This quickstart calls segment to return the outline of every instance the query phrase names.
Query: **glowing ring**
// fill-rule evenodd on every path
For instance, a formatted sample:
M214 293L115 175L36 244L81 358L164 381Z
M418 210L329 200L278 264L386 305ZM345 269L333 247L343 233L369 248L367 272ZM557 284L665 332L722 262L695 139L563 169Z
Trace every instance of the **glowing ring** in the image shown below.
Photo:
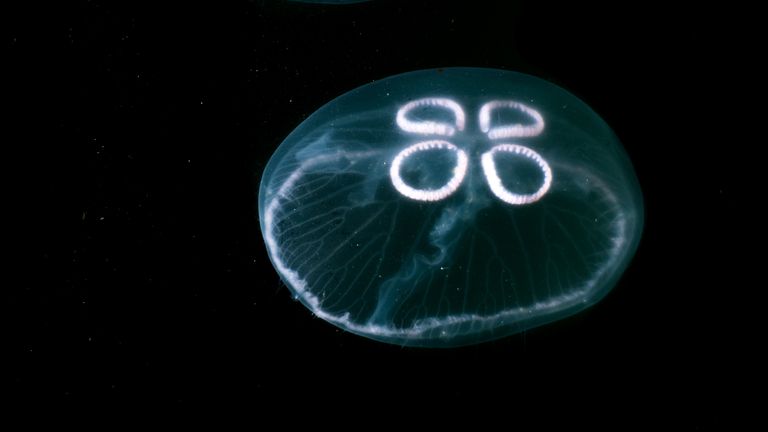
M520 205L532 203L542 198L550 188L552 180L552 172L549 165L538 153L527 147L515 144L500 144L495 146L481 156L481 164L491 191L501 200L513 205ZM537 191L531 194L514 194L504 187L498 175L494 158L494 154L498 152L507 152L524 156L534 161L542 171L544 178L543 183Z
M482 132L486 133L490 139L496 139L516 137L531 137L539 135L543 130L545 125L544 120L540 113L534 109L516 101L508 100L497 100L486 103L482 106L479 112L479 125ZM509 108L521 111L531 117L535 122L531 125L517 124L505 125L490 127L490 112L500 108Z
M460 185L466 175L468 163L468 158L465 152L449 142L440 140L433 140L416 143L410 146L398 153L393 160L390 169L390 175L393 186L403 195L409 198L420 201L439 201L451 195ZM453 177L443 186L437 189L420 189L414 188L406 184L400 175L401 166L405 159L417 152L430 150L433 149L447 149L456 153L457 157L457 163L453 170Z
M407 103L400 108L397 113L396 120L397 125L404 131L426 135L435 135L452 136L455 132L464 130L465 124L465 115L461 106L456 102L450 99L443 98L430 97L415 100ZM444 122L424 121L412 121L407 118L407 114L414 109L424 106L441 107L452 111L455 117L455 121L453 125Z

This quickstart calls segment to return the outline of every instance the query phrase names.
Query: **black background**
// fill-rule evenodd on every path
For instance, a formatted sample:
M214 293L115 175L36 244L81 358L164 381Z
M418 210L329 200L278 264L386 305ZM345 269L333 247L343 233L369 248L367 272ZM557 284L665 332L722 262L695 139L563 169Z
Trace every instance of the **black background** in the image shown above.
M345 6L327 6L271 1L139 5L94 1L63 4L41 11L33 4L4 15L3 51L11 76L6 82L14 105L7 163L22 169L7 183L20 201L5 210L18 219L8 230L23 241L9 263L22 273L3 290L12 365L6 373L15 400L33 404L144 406L240 406L255 413L265 410L264 400L280 404L387 400L399 409L417 409L428 400L459 407L474 402L507 404L520 396L530 404L618 402L642 395L644 411L673 414L688 426L706 424L719 413L712 406L739 383L737 362L749 357L732 325L731 294L741 289L733 255L741 179L727 149L739 138L738 90L750 30L741 11L726 7L660 3L509 2L379 1ZM646 222L643 239L633 263L610 295L590 310L560 322L497 341L459 349L429 350L390 346L345 333L314 317L290 296L269 263L258 225L256 193L260 175L272 152L301 121L326 102L358 86L405 71L447 66L493 67L532 73L565 87L591 105L616 131L634 164L645 196Z

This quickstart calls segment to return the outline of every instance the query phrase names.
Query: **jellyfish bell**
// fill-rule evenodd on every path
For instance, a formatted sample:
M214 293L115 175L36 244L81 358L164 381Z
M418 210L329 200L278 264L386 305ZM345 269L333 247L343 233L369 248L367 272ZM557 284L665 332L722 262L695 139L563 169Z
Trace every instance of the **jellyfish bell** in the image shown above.
M574 314L602 299L616 283L636 250L642 230L642 196L631 163L609 126L583 102L558 86L528 75L502 70L470 68L452 68L416 71L390 77L353 90L326 104L300 124L278 147L264 171L259 192L261 227L270 259L283 281L296 297L317 316L345 330L380 341L403 345L445 347L477 343L506 336Z

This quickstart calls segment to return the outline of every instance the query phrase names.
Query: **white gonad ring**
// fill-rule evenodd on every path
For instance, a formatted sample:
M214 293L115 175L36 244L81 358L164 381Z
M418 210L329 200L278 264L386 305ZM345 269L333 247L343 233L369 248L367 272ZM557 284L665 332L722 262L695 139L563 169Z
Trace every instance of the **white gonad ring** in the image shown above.
M545 195L551 186L552 178L552 172L549 165L538 153L527 147L515 144L501 144L495 146L491 149L483 154L481 160L482 167L491 191L500 199L510 204L517 205L529 204L539 200ZM523 156L530 159L536 163L543 173L543 183L537 191L531 194L515 194L506 189L498 175L494 155L498 152L507 152Z
M404 131L426 135L433 135L452 136L458 131L464 130L465 124L465 115L463 110L458 103L450 99L445 98L429 97L415 100L407 103L398 110L396 118L397 125ZM424 120L416 121L408 119L408 114L413 110L421 107L435 107L444 108L451 111L454 115L454 124Z
M479 123L481 131L487 134L490 139L498 139L516 137L531 137L539 135L544 129L544 119L538 111L523 104L512 100L497 100L486 103L482 106L479 112ZM506 108L520 111L533 119L533 124L514 124L502 125L491 127L491 115L492 111L502 108Z
M440 140L433 140L416 143L410 146L398 153L393 160L390 169L390 175L393 186L403 195L409 198L420 201L439 201L449 196L458 189L467 171L468 162L468 158L465 152L449 142ZM453 170L453 176L445 185L437 189L419 189L411 187L404 182L400 174L401 166L405 159L417 152L431 150L433 149L444 149L449 150L455 153L457 158L457 163Z

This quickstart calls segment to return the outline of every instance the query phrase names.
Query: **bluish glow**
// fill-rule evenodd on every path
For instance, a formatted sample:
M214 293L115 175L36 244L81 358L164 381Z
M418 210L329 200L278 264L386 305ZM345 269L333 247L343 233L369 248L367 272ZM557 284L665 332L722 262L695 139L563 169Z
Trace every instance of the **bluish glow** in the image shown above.
M557 86L527 75L491 69L453 68L404 73L355 89L317 110L284 140L266 167L259 192L261 227L270 257L282 279L297 298L317 316L348 331L385 342L421 346L454 346L494 339L571 315L602 299L615 284L634 253L642 231L642 198L631 164L610 128L587 105Z
M294 2L305 3L328 4L350 4L366 2L371 0L288 0Z

